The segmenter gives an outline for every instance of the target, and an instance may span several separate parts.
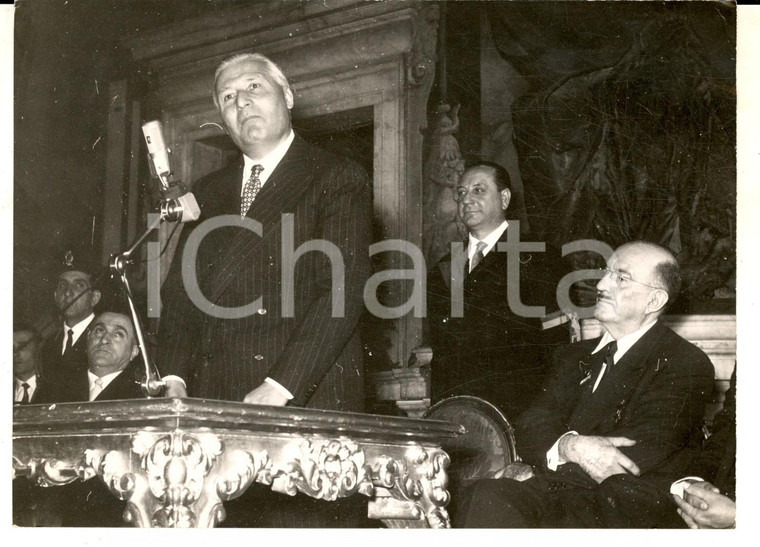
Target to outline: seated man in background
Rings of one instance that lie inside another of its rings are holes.
[[[702,423],[706,402],[713,389],[714,368],[703,351],[674,333],[658,320],[669,302],[678,294],[680,279],[678,264],[668,249],[647,242],[634,242],[619,247],[608,261],[604,277],[599,281],[595,316],[606,330],[603,337],[574,344],[555,354],[556,365],[541,395],[518,419],[516,434],[517,452],[528,465],[511,465],[505,478],[477,481],[460,501],[458,526],[470,527],[618,527],[603,516],[599,493],[603,489],[625,498],[633,493],[606,482],[610,477],[666,473],[678,478],[687,468],[689,452],[685,449]],[[634,491],[641,480],[630,485]]]
[[[43,379],[40,375],[40,338],[34,329],[30,326],[18,324],[13,327],[13,364],[14,386],[14,404],[26,404],[35,403],[41,400],[47,388]]]
[[[139,386],[144,374],[139,360],[133,360],[140,351],[131,319],[125,314],[113,312],[102,312],[92,321],[87,338],[87,370],[73,374],[70,378],[51,387],[40,402],[49,403],[114,400],[144,398]],[[23,526],[80,526],[111,527],[123,525],[122,517],[124,503],[111,494],[99,478],[94,478],[86,481],[78,481],[61,487],[51,488],[30,487],[27,479],[15,479],[14,484],[14,523]]]
[[[481,161],[468,166],[456,188],[458,215],[470,233],[465,245],[468,260],[459,266],[450,253],[429,269],[427,289],[431,346],[433,350],[431,366],[431,397],[433,403],[450,396],[469,395],[480,397],[494,404],[511,419],[515,419],[527,406],[539,391],[545,377],[550,346],[568,342],[568,333],[562,326],[543,332],[541,317],[526,317],[516,306],[516,296],[526,306],[542,306],[551,311],[556,307],[556,286],[562,276],[558,254],[548,247],[545,252],[520,252],[510,245],[509,251],[498,247],[513,243],[517,238],[531,241],[530,236],[520,237],[518,221],[507,222],[506,215],[511,199],[511,182],[507,171],[496,163]],[[462,313],[457,315],[453,305],[452,284],[462,283]]]
[[[50,396],[45,398],[44,402],[69,402],[142,398],[140,383],[144,374],[140,361],[133,359],[139,354],[139,348],[131,319],[127,315],[113,312],[101,312],[91,324],[87,338],[87,370],[73,375],[52,387]]]

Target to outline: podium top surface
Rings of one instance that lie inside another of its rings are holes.
[[[168,428],[224,430],[229,433],[320,435],[332,436],[343,435],[359,440],[428,442],[438,444],[447,438],[453,438],[465,433],[462,425],[440,421],[300,408],[253,405],[237,402],[188,398],[155,398],[128,400],[15,406],[13,410],[13,437],[18,437],[99,433],[119,431],[125,433],[149,428],[164,429]]]

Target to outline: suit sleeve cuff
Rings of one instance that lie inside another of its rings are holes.
[[[268,377],[263,380],[275,388],[281,393],[289,400],[295,399],[294,397],[286,388],[276,381]]]
[[[181,377],[174,375],[169,375],[161,377],[164,382],[168,380],[180,382],[184,388],[187,389],[186,383],[185,382]]]
[[[693,482],[700,482],[704,480],[699,477],[689,476],[678,480],[671,484],[670,493],[679,497],[682,498],[684,497],[684,490]]]
[[[559,454],[559,444],[562,438],[568,435],[578,435],[578,433],[574,431],[569,431],[561,436],[552,446],[549,450],[546,455],[547,461],[547,466],[550,470],[555,471],[557,470],[558,466],[567,463]]]

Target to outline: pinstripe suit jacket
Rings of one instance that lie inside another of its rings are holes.
[[[243,159],[198,181],[193,190],[202,212],[199,220],[184,227],[162,294],[163,310],[160,324],[157,362],[162,374],[177,374],[186,380],[190,397],[240,401],[268,376],[277,381],[295,395],[291,404],[327,409],[362,410],[364,401],[362,355],[357,323],[363,308],[363,288],[369,274],[368,248],[372,232],[372,207],[371,186],[365,172],[353,162],[321,151],[297,136],[284,157],[272,173],[248,211],[247,217],[261,224],[261,235],[234,225],[211,230],[197,245],[197,261],[182,265],[183,253],[194,247],[191,235],[213,217],[239,214]],[[323,252],[307,252],[297,259],[294,269],[284,258],[293,254],[282,250],[283,242],[292,241],[291,251],[312,240],[325,240],[339,250],[345,266],[344,279],[338,281],[335,297],[343,297],[345,307],[333,316],[331,262]],[[198,288],[217,312],[195,306],[187,294],[181,273],[183,268],[197,273]],[[219,307],[232,308],[248,304],[261,297],[260,309],[241,318],[218,317]],[[284,229],[282,216],[291,214],[292,230]],[[293,314],[289,314],[282,301],[293,301]],[[288,290],[287,276],[293,274],[292,290]]]

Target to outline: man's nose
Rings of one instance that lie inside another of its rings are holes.
[[[251,99],[244,89],[236,93],[236,103],[238,108],[242,108],[251,104]]]
[[[597,290],[603,291],[608,289],[610,286],[610,273],[606,271],[602,272],[604,273],[603,277],[599,280],[596,286]]]

